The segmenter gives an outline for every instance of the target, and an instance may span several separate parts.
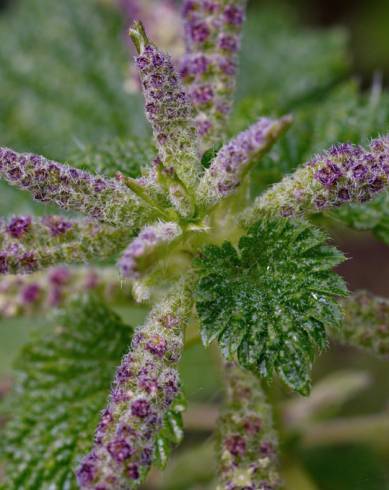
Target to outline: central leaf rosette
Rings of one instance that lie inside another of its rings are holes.
[[[248,235],[239,240],[238,251],[229,241],[220,246],[207,246],[196,261],[200,278],[196,292],[197,308],[202,324],[202,336],[204,343],[208,344],[217,339],[225,356],[230,359],[236,354],[241,365],[270,380],[274,370],[287,385],[303,394],[308,394],[310,389],[310,371],[315,352],[324,348],[327,344],[326,327],[337,325],[341,319],[341,313],[335,297],[348,294],[343,280],[331,269],[344,260],[344,256],[334,248],[326,244],[326,235],[306,221],[280,218],[261,221],[249,229]]]

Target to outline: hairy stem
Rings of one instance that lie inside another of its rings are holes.
[[[250,373],[242,370],[234,363],[227,363],[225,368],[227,388],[227,394],[226,407],[219,423],[217,449],[219,461],[219,477],[218,490],[237,490],[249,488],[255,490],[274,490],[280,488],[281,484],[278,469],[277,438],[273,428],[271,407],[267,401],[266,396],[257,378]]]

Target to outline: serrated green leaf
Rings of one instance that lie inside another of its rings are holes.
[[[59,317],[52,333],[38,335],[22,352],[17,363],[18,374],[16,391],[12,406],[11,420],[7,426],[2,444],[6,458],[7,490],[78,489],[73,472],[79,457],[90,449],[101,409],[105,405],[114,371],[130,342],[132,330],[121,321],[119,317],[93,297],[74,302],[64,314]]]
[[[270,378],[274,371],[292,388],[304,394],[308,393],[310,384],[310,371],[315,352],[325,347],[327,342],[326,327],[339,324],[341,315],[334,296],[346,294],[346,287],[342,279],[330,270],[345,259],[335,248],[325,244],[326,238],[322,232],[309,223],[299,220],[293,221],[283,218],[260,221],[250,229],[247,235],[240,240],[238,250],[228,242],[219,247],[214,245],[206,247],[196,262],[200,277],[196,292],[197,308],[201,321],[201,331],[203,340],[206,345],[217,339],[225,356],[230,357],[236,354],[241,365],[258,373],[265,378]]]
[[[155,463],[160,469],[164,469],[167,464],[169,456],[174,448],[181,443],[184,434],[183,427],[182,413],[186,408],[187,404],[184,396],[181,392],[175,399],[170,409],[166,414],[164,418],[163,426],[156,439],[155,450]]]

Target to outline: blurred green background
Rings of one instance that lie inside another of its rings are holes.
[[[141,97],[125,93],[122,82],[126,75],[128,52],[122,37],[122,19],[97,0],[1,0],[0,20],[0,145],[14,145],[17,149],[43,152],[56,159],[69,158],[84,145],[93,145],[100,140],[146,137],[149,133],[143,116]],[[356,1],[317,0],[269,1],[252,0],[250,22],[246,32],[239,89],[240,104],[232,128],[240,128],[239,112],[292,110],[302,122],[297,124],[296,135],[302,138],[296,142],[290,137],[287,148],[276,148],[274,156],[287,155],[274,174],[272,158],[268,160],[269,174],[260,176],[265,184],[279,178],[277,172],[290,170],[313,152],[340,139],[364,139],[389,129],[389,99],[385,95],[373,109],[374,129],[368,129],[366,112],[359,112],[358,86],[363,88],[366,100],[370,100],[373,79],[389,87],[389,2],[384,0]],[[287,490],[389,490],[389,432],[386,445],[377,437],[365,442],[345,442],[331,446],[304,448],[291,437],[285,443],[285,468],[303,468],[298,485]],[[337,416],[350,416],[389,412],[389,385],[388,364],[350,349],[335,347],[320,357],[314,369],[314,379],[319,380],[326,374],[342,369],[370,372],[371,384],[338,411]],[[389,298],[389,248],[367,233],[335,231],[335,242],[350,258],[340,270],[347,279],[350,289],[365,288]],[[164,488],[168,490],[203,489],[212,484],[213,473],[209,460],[210,429],[189,429],[182,450],[169,467],[165,480],[153,474],[148,488]],[[222,399],[222,385],[213,350],[206,352],[197,344],[187,349],[182,365],[183,380],[190,401],[203,407],[210,418]],[[42,322],[35,319],[0,321],[0,382],[4,387],[12,376],[12,360],[33,329]],[[4,186],[0,190],[0,211],[5,214],[30,210],[29,198]],[[273,388],[275,400],[285,400],[291,396],[276,382]],[[135,319],[132,311],[121,312],[133,323],[141,319],[142,312]],[[196,451],[194,459],[185,459],[185,450]],[[35,206],[35,212],[44,212],[43,206]],[[326,105],[316,106],[324,100]]]

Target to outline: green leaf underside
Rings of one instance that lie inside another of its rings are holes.
[[[163,426],[156,439],[155,448],[155,465],[161,469],[165,468],[167,464],[169,456],[174,448],[181,443],[184,435],[182,412],[186,409],[187,403],[185,397],[181,392],[174,401],[169,411],[165,414]]]
[[[376,237],[388,245],[389,243],[389,192],[383,192],[371,201],[363,204],[362,205],[354,204],[340,208],[330,213],[330,217],[340,220],[345,224],[357,230],[364,231],[372,231]]]
[[[344,261],[344,256],[334,248],[325,244],[326,238],[322,232],[305,221],[280,218],[259,222],[250,229],[247,236],[241,238],[237,251],[228,241],[219,247],[214,245],[206,247],[196,263],[200,277],[196,292],[197,309],[200,317],[203,342],[207,345],[217,339],[225,356],[230,358],[236,353],[241,365],[269,380],[275,371],[287,385],[303,394],[309,394],[311,365],[316,351],[325,348],[327,343],[326,327],[340,324],[341,314],[334,296],[347,295],[347,289],[342,279],[330,269]]]
[[[12,405],[11,420],[5,429],[4,452],[6,458],[7,490],[78,489],[73,471],[77,465],[79,458],[90,450],[100,413],[106,403],[114,371],[130,342],[132,330],[121,321],[119,317],[94,298],[84,298],[72,305],[58,320],[52,334],[41,334],[23,349],[17,363],[18,374],[17,388]]]

